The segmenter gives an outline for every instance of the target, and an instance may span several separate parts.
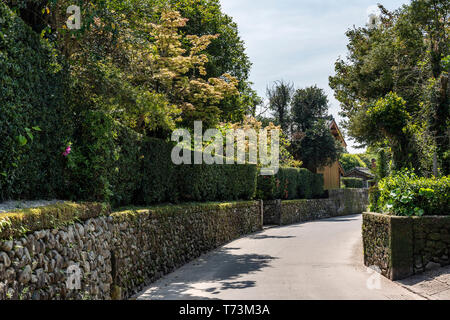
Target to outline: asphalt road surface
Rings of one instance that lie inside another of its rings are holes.
[[[136,296],[137,299],[152,300],[172,300],[213,299],[236,300],[324,300],[334,299],[343,300],[392,300],[421,299],[421,297],[382,277],[363,266],[361,231],[362,217],[359,215],[322,220],[284,227],[275,227],[237,240],[207,254],[161,279]]]

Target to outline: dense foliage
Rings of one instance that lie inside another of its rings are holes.
[[[64,161],[61,155],[70,139],[73,129],[73,124],[70,106],[66,104],[64,99],[66,78],[63,65],[48,42],[42,39],[7,7],[1,1],[0,6],[0,150],[0,201],[11,198],[56,197],[63,188],[63,179]]]
[[[241,120],[256,98],[247,80],[250,64],[232,19],[222,13],[218,1],[124,1],[104,0],[87,3],[83,1],[45,1],[5,1],[20,17],[1,2],[0,7],[0,84],[0,133],[6,138],[1,140],[0,157],[0,200],[15,198],[63,198],[77,200],[109,201],[114,205],[186,201],[249,199],[254,196],[256,185],[256,166],[173,166],[170,157],[172,144],[149,136],[166,138],[168,133],[178,126],[189,126],[195,120],[203,120],[205,127],[217,126],[220,120]],[[67,30],[65,10],[71,3],[81,6],[83,21],[82,30]],[[180,10],[188,19],[172,9]]]
[[[372,190],[370,210],[402,216],[444,215],[450,215],[450,177],[434,178],[430,178],[418,177],[416,174],[406,171],[395,174],[380,181],[377,188]]]
[[[214,127],[220,121],[240,121],[246,113],[250,113],[259,99],[251,88],[248,79],[250,64],[242,41],[238,35],[237,27],[231,18],[221,12],[220,3],[216,0],[188,1],[157,0],[129,1],[102,0],[91,2],[79,0],[44,1],[25,0],[20,2],[8,1],[11,6],[17,9],[23,19],[38,32],[52,43],[68,61],[72,78],[71,87],[71,102],[80,110],[100,110],[109,114],[122,123],[141,133],[152,136],[166,138],[169,132],[177,126],[190,126],[193,120],[201,120],[210,127]],[[71,4],[80,5],[83,21],[81,30],[68,30],[65,25],[66,9]]]
[[[343,154],[342,154],[339,160],[345,172],[348,172],[357,167],[367,167],[366,163],[362,161],[362,160],[358,155],[354,154],[351,154],[345,153]]]
[[[272,86],[267,88],[268,107],[272,112],[273,118],[258,117],[263,122],[268,122],[272,121],[276,124],[281,126],[289,141],[290,146],[288,149],[294,160],[302,162],[303,167],[315,172],[320,168],[333,163],[338,160],[340,155],[343,151],[342,147],[333,136],[330,131],[329,122],[333,118],[328,114],[329,106],[328,99],[323,89],[313,86],[295,90],[293,83],[282,81],[276,81]]]
[[[359,178],[341,178],[341,181],[345,188],[364,188],[365,186],[364,180]]]
[[[73,142],[72,151],[67,157],[67,167],[65,173],[67,192],[65,196],[70,199],[111,202],[113,206],[120,206],[134,204],[176,203],[182,201],[194,201],[248,200],[254,198],[256,186],[257,170],[257,165],[176,165],[172,163],[171,155],[174,144],[158,139],[143,136],[124,126],[100,112],[90,112],[83,120],[84,125],[78,135],[79,139]]]

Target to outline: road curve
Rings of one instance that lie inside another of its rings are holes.
[[[362,220],[361,215],[322,220],[284,227],[269,228],[259,233],[239,239],[203,256],[153,284],[134,298],[141,300],[178,300],[207,299],[242,300],[324,300],[348,300],[421,299],[420,297],[382,277],[369,273],[362,261],[361,226]]]

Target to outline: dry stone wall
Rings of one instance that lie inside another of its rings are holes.
[[[3,239],[0,243],[0,300],[9,299],[125,299],[152,282],[206,252],[243,235],[255,232],[262,229],[261,205],[258,201],[221,204],[189,205],[163,207],[140,210],[129,210],[79,221],[55,228],[39,230],[10,239]]]

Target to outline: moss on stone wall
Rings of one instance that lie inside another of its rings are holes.
[[[30,232],[45,229],[50,229],[62,227],[72,223],[86,220],[92,218],[108,215],[110,212],[110,208],[107,204],[93,203],[79,203],[65,202],[43,207],[23,209],[11,212],[4,213],[0,213],[0,240],[4,240],[22,236]]]

